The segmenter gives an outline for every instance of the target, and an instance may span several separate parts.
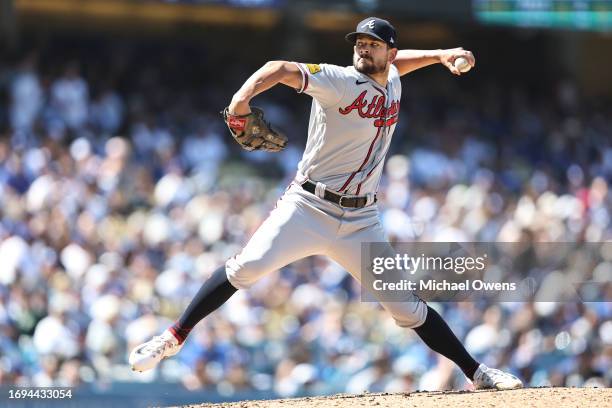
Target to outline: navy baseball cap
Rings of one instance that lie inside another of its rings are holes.
[[[368,17],[357,24],[356,31],[346,35],[345,38],[350,43],[355,44],[357,35],[361,34],[370,36],[386,43],[392,48],[397,48],[396,42],[397,38],[395,28],[386,20],[375,17]]]

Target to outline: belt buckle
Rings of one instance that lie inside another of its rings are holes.
[[[340,196],[340,198],[338,204],[340,206],[343,208],[351,208],[353,207],[346,206],[342,204],[343,199],[347,198],[349,197],[344,196]]]

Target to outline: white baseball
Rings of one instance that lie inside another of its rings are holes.
[[[454,62],[454,66],[461,72],[463,73],[468,72],[471,68],[471,67],[467,59],[463,57],[457,57]]]

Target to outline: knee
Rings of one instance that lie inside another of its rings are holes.
[[[233,286],[239,289],[247,289],[257,282],[261,277],[267,273],[267,272],[261,262],[254,261],[250,261],[242,263],[237,260],[236,257],[232,257],[225,263],[225,268],[228,280]]]
[[[420,326],[425,322],[427,314],[427,304],[419,298],[415,302],[401,303],[402,307],[397,308],[397,310],[391,310],[392,316],[399,327],[408,328],[415,328]]]

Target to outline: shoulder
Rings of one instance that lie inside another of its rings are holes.
[[[326,81],[330,81],[334,83],[338,83],[348,81],[357,76],[357,75],[354,71],[353,67],[344,67],[332,64],[322,63],[318,64],[304,63],[300,63],[299,66],[304,75],[311,78],[314,81],[319,80]]]
[[[323,64],[306,64],[309,70],[314,70],[310,72],[314,75],[318,72],[323,72],[324,74],[340,78],[345,77],[350,77],[352,73],[351,70],[352,67],[342,67],[338,65],[322,63]]]
[[[298,67],[305,73],[313,76],[317,76],[318,74],[322,74],[322,76],[343,77],[348,76],[351,74],[349,67],[342,67],[337,65],[324,63],[297,63]]]
[[[389,71],[389,80],[395,80],[395,79],[399,80],[400,78],[399,70],[398,69],[395,65],[396,64],[391,64]]]
[[[397,68],[392,64],[390,69],[389,71],[389,75],[388,80],[395,89],[401,90],[401,77]]]

